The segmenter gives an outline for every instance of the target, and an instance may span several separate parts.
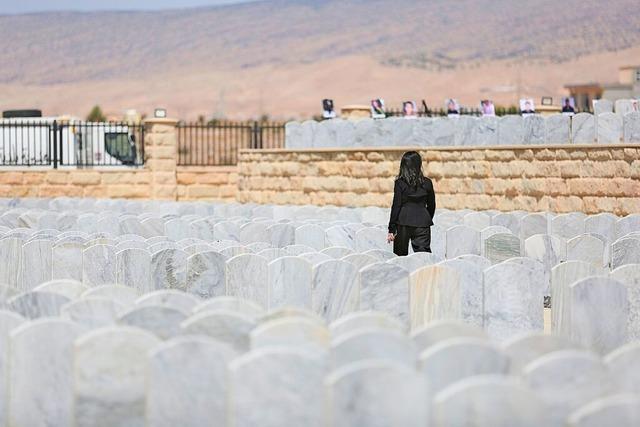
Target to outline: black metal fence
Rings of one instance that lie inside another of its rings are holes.
[[[283,123],[263,122],[228,122],[195,123],[179,123],[177,128],[178,142],[178,155],[177,164],[181,166],[224,166],[237,164],[239,150],[247,148],[284,148],[285,130]]]
[[[0,119],[0,166],[49,166],[55,168],[69,166],[82,168],[100,166],[140,166],[144,164],[144,127],[140,125],[113,122],[103,123],[31,119]]]

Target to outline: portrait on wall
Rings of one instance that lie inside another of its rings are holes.
[[[574,115],[576,111],[575,110],[575,99],[572,97],[565,97],[563,98],[562,99],[562,113],[565,115]]]
[[[325,119],[332,119],[336,117],[336,115],[334,107],[334,103],[332,99],[323,99],[322,104],[323,108],[323,112],[322,117]]]
[[[446,100],[445,101],[445,107],[448,116],[458,116],[460,113],[460,107],[456,99],[448,99]]]
[[[483,116],[495,116],[495,107],[492,101],[490,100],[481,100],[480,105],[481,112]]]
[[[417,116],[417,110],[416,103],[413,101],[406,101],[404,102],[403,103],[403,116],[406,118],[416,118]]]
[[[519,103],[520,109],[522,115],[528,115],[535,114],[535,105],[533,99],[529,98],[522,98],[524,99],[520,99]]]
[[[371,101],[371,117],[375,119],[379,119],[384,118],[386,117],[384,101],[383,99],[375,99]]]

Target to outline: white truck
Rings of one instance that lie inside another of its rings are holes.
[[[61,117],[15,117],[0,119],[0,166],[43,166],[80,168],[84,167],[125,165],[133,166],[142,164],[142,133],[140,127],[123,123],[89,122]]]

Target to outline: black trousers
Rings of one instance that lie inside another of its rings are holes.
[[[414,252],[431,252],[430,244],[431,242],[431,236],[430,227],[417,227],[398,225],[397,228],[397,233],[394,240],[394,246],[393,250],[396,255],[400,256],[404,256],[408,255],[408,247],[410,241]]]

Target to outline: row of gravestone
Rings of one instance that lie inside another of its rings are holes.
[[[524,331],[541,331],[543,327],[543,297],[551,296],[554,328],[570,336],[580,336],[584,345],[602,352],[629,339],[640,338],[640,271],[637,264],[624,265],[609,273],[600,265],[582,261],[570,261],[551,266],[532,258],[511,258],[492,266],[488,259],[473,254],[443,261],[434,254],[418,253],[405,257],[395,257],[389,252],[352,253],[344,248],[331,248],[323,253],[309,252],[293,256],[266,249],[261,254],[224,254],[211,250],[190,255],[179,249],[163,249],[151,256],[145,249],[131,248],[118,251],[108,245],[97,244],[67,258],[62,271],[83,273],[77,287],[101,287],[114,282],[142,293],[162,289],[181,290],[205,298],[224,295],[240,297],[269,308],[292,306],[310,310],[329,321],[356,310],[375,310],[384,312],[415,329],[434,320],[454,318],[483,327],[496,339],[505,339]],[[27,292],[13,297],[8,303],[31,318],[56,310],[64,301],[35,286],[37,277],[44,281],[52,279],[52,262],[42,250],[43,241],[36,241],[38,253],[30,260],[28,251],[22,254],[21,269],[17,279],[17,287],[8,282],[8,288]],[[49,286],[65,286],[66,280],[54,280]],[[587,282],[574,290],[572,286],[580,279]],[[77,256],[81,265],[73,264]],[[294,248],[301,253],[305,248]]]
[[[326,228],[331,225],[360,223],[381,226],[388,222],[389,210],[384,208],[345,208],[302,206],[254,206],[232,204],[246,209],[243,215],[226,216],[221,212],[217,212],[221,206],[229,207],[225,205],[211,204],[210,209],[217,211],[216,215],[186,214],[182,215],[145,212],[134,215],[105,210],[99,213],[85,212],[30,211],[23,208],[7,209],[0,213],[0,225],[11,228],[54,229],[62,231],[69,229],[91,233],[101,231],[116,235],[134,232],[146,237],[163,234],[171,236],[175,234],[174,240],[189,237],[205,238],[216,234],[210,229],[220,222],[230,221],[235,223],[238,227],[252,221],[280,223],[287,221],[295,225],[314,223]],[[492,225],[506,226],[515,234],[525,239],[534,234],[555,234],[568,239],[584,232],[595,232],[612,241],[632,231],[640,231],[640,214],[634,214],[621,218],[608,213],[587,216],[579,212],[565,214],[514,212],[455,210],[438,209],[433,222],[446,228],[456,225],[467,225],[480,230]],[[237,238],[238,228],[221,232],[222,236],[212,236],[218,239],[231,235]],[[237,212],[243,209],[232,209]]]
[[[525,144],[589,144],[636,143],[640,142],[640,112],[636,111],[622,115],[611,112],[606,112],[596,115],[581,113],[572,116],[560,115],[547,116],[533,115],[523,117],[515,115],[500,117],[474,117],[468,116],[408,119],[404,118],[391,118],[380,120],[366,119],[355,121],[337,119],[320,122],[312,121],[286,123],[285,147],[291,149],[346,147],[405,147],[416,146],[420,147],[443,146],[505,146]]]
[[[488,341],[481,330],[459,322],[434,322],[407,337],[401,324],[383,313],[357,312],[336,320],[328,327],[312,313],[287,309],[266,313],[253,303],[223,297],[201,303],[194,297],[174,291],[161,291],[135,298],[134,290],[106,286],[93,289],[61,307],[59,316],[28,320],[17,314],[0,310],[0,394],[0,425],[23,426],[65,425],[90,426],[139,425],[153,426],[204,425],[253,426],[389,426],[564,426],[567,419],[576,426],[605,424],[580,424],[604,414],[592,400],[615,399],[615,404],[604,402],[607,425],[623,427],[637,425],[639,413],[632,411],[639,397],[621,399],[617,393],[640,393],[640,345],[636,343],[617,348],[602,359],[574,342],[553,335],[527,334],[501,344]],[[55,289],[68,295],[78,292],[69,287]]]
[[[564,238],[574,238],[572,245],[584,246],[585,230],[591,231],[592,258],[604,258],[608,264],[612,255],[622,257],[622,261],[614,262],[615,266],[630,262],[623,258],[633,256],[640,231],[640,215],[635,214],[620,219],[610,214],[600,214],[592,216],[576,213],[558,215],[550,219],[548,214],[504,213],[491,214],[483,212],[472,212],[462,215],[457,212],[445,211],[436,215],[437,225],[432,228],[432,252],[452,258],[463,253],[484,254],[486,237],[496,233],[510,232],[521,235],[520,251],[524,253],[524,240],[536,233],[544,233],[549,230]],[[195,244],[202,240],[237,240],[244,245],[262,242],[274,247],[283,247],[295,244],[302,244],[317,250],[333,246],[343,246],[358,251],[373,249],[390,250],[391,246],[386,243],[386,233],[384,226],[368,227],[364,224],[343,221],[297,224],[283,220],[279,223],[267,219],[255,218],[251,221],[246,218],[227,220],[219,218],[202,218],[194,216],[190,218],[180,217],[167,219],[162,226],[168,240],[192,239]],[[160,238],[161,232],[146,233],[146,220],[164,221],[158,218],[148,218],[144,220],[129,216],[122,218],[108,215],[108,221],[114,225],[110,230],[117,235],[121,233]],[[619,245],[623,250],[610,252],[608,247],[616,242],[609,240],[619,235],[629,238]],[[26,234],[27,230],[3,228],[4,235]],[[38,230],[39,235],[56,235],[56,229]],[[444,224],[453,227],[446,231],[438,224]],[[604,254],[597,247],[602,245],[606,248]],[[461,221],[465,226],[453,226]],[[510,256],[520,256],[517,252]],[[597,239],[603,240],[601,245]]]
[[[151,219],[162,220],[162,224],[155,226],[157,232],[164,232],[164,222],[173,219],[182,219],[189,223],[199,220],[215,221],[222,219],[271,219],[277,222],[282,220],[297,221],[321,221],[327,223],[339,221],[346,223],[368,223],[376,225],[387,224],[389,213],[387,208],[370,207],[364,208],[349,208],[305,206],[268,205],[173,202],[161,202],[157,201],[143,202],[119,200],[65,199],[12,199],[19,207],[6,207],[0,216],[0,224],[8,227],[47,228],[58,224],[57,230],[71,225],[75,229],[95,225],[101,217],[116,217],[109,220],[119,222],[108,231],[117,234],[121,234],[120,219],[131,218],[132,210],[139,222]],[[524,232],[524,239],[534,234],[558,234],[568,239],[584,232],[595,232],[613,241],[612,233],[619,237],[633,229],[640,230],[640,215],[632,215],[622,218],[606,213],[589,216],[578,212],[566,214],[539,213],[525,221],[526,211],[502,212],[492,210],[476,212],[469,210],[450,211],[446,209],[438,209],[434,222],[447,228],[451,226],[465,224],[481,230],[490,225],[501,225],[511,229],[514,234],[519,235],[520,221],[524,220],[523,227],[534,229]],[[45,221],[38,225],[38,217],[44,216]],[[29,207],[37,209],[27,216]],[[122,232],[126,233],[127,224],[123,224]],[[78,222],[79,215],[85,216]],[[185,227],[178,223],[177,228]],[[97,232],[90,229],[88,233]]]

